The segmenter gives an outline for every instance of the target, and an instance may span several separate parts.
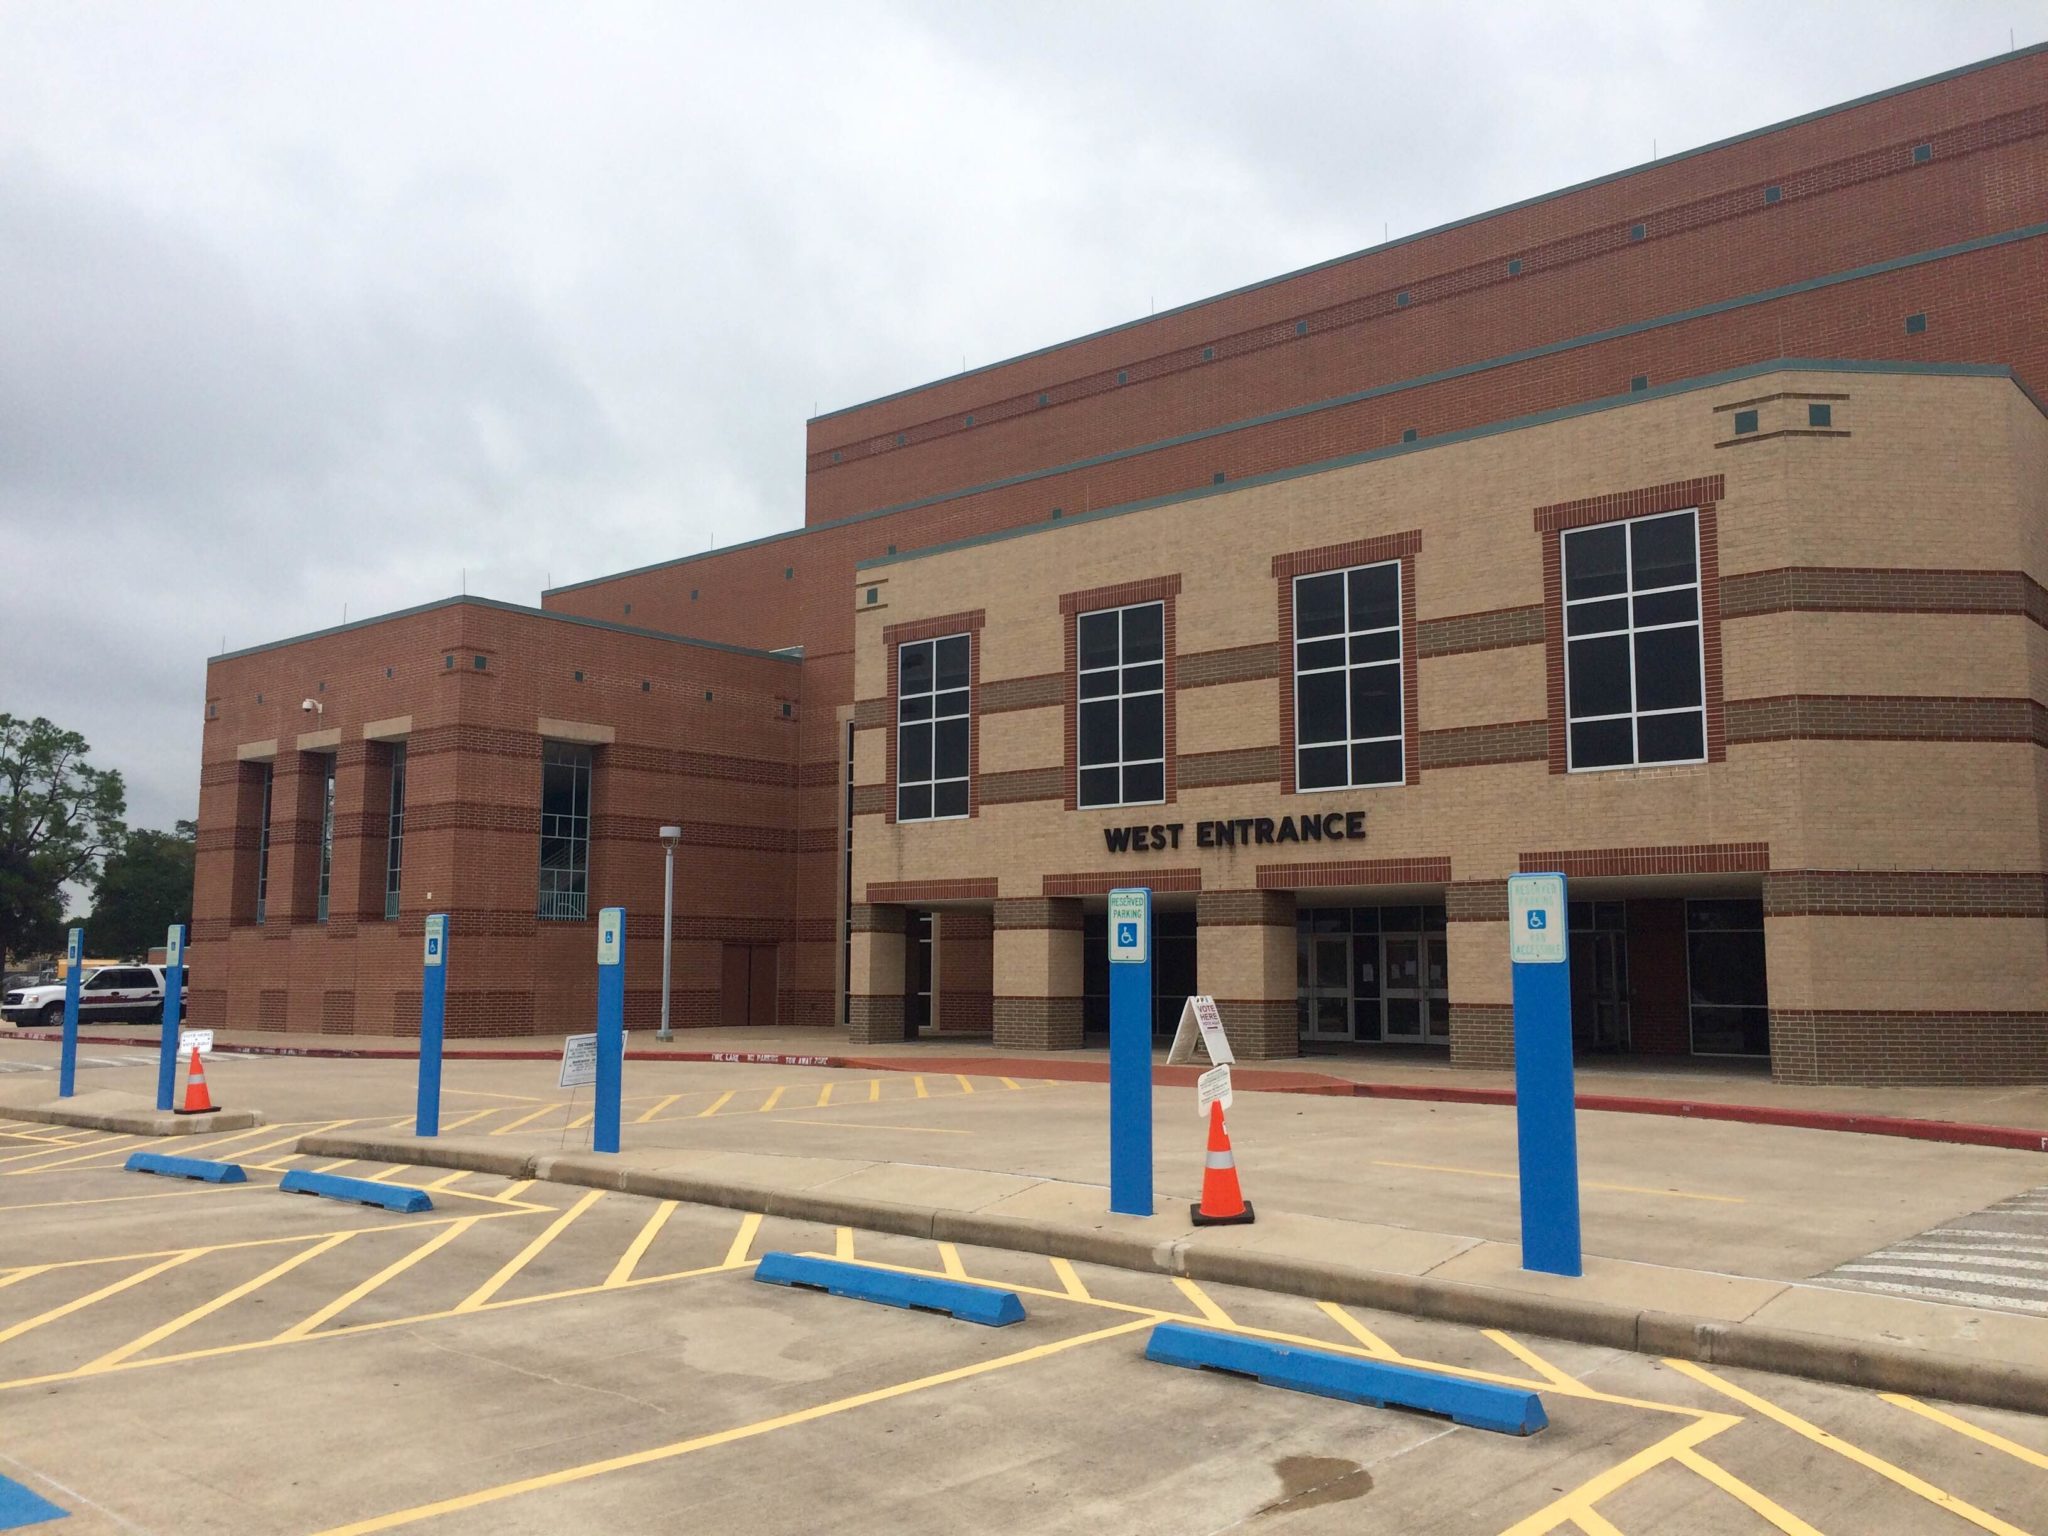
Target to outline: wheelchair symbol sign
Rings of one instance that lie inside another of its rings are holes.
[[[1530,909],[1527,915],[1527,927],[1532,930],[1541,930],[1546,928],[1547,914],[1543,909]]]

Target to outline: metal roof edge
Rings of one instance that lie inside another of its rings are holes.
[[[1167,318],[1524,209],[1775,133],[2047,51],[2048,41],[2013,50],[1843,101],[1685,150],[1516,201],[1187,302],[1150,315],[1118,323],[968,369],[807,417],[807,426],[954,382]]]
[[[1699,391],[1777,372],[1816,372],[2004,378],[2015,384],[2029,400],[2039,403],[2007,365],[1945,362],[1786,358],[1767,361],[1497,421],[1442,434],[1204,486],[986,533],[898,554],[873,557],[857,563],[856,571],[890,566],[1021,537],[1361,465],[1659,399]]]
[[[412,617],[450,607],[469,606],[583,626],[633,636],[776,661],[801,661],[800,656],[677,634],[472,595],[455,595],[379,615],[209,656],[209,663],[230,660]]]

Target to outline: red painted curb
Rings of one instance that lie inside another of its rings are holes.
[[[1574,1100],[1580,1110],[1712,1120],[2048,1153],[2048,1130],[1756,1105],[1583,1093]],[[1017,1075],[1067,1082],[1107,1082],[1106,1063],[1039,1058],[909,1057],[856,1057],[768,1052],[627,1050],[627,1060],[774,1065],[878,1071],[962,1072],[982,1076]],[[1514,1089],[1361,1082],[1306,1072],[1250,1069],[1237,1074],[1235,1086],[1250,1091],[1511,1107],[1516,1102]],[[221,1048],[241,1054],[330,1059],[415,1060],[416,1049],[238,1044]],[[445,1060],[556,1061],[559,1051],[459,1048],[445,1051]],[[1155,1065],[1155,1085],[1185,1087],[1200,1077],[1200,1068]],[[79,1035],[79,1043],[130,1046],[157,1045],[158,1037]],[[48,1031],[14,1031],[9,1038],[55,1043],[62,1037]]]

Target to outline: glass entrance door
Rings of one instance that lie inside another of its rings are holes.
[[[1302,1037],[1312,1040],[1351,1040],[1350,953],[1353,940],[1347,935],[1309,933],[1298,936],[1298,994]]]
[[[1388,934],[1383,937],[1385,964],[1385,1038],[1391,1042],[1443,1044],[1449,1041],[1446,939],[1440,934]]]

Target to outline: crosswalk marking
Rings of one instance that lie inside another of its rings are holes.
[[[2048,1188],[2037,1187],[1847,1262],[1818,1277],[1819,1283],[2005,1311],[2048,1315]]]

